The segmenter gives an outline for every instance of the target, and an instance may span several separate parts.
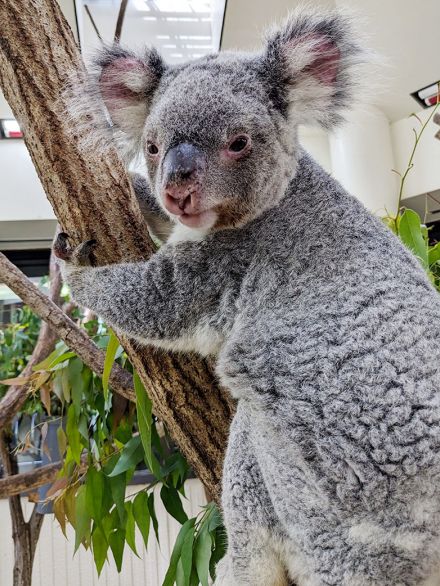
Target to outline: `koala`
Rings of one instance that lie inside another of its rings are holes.
[[[418,261],[385,226],[349,194],[298,145],[297,125],[314,123],[329,129],[340,123],[353,98],[363,53],[347,17],[334,13],[300,12],[296,13],[268,35],[264,49],[257,53],[220,52],[183,65],[166,65],[153,48],[139,56],[118,46],[108,47],[98,56],[97,99],[107,109],[113,136],[123,137],[131,150],[145,155],[147,176],[134,178],[135,187],[152,232],[164,243],[148,261],[93,267],[94,240],[72,248],[65,233],[59,236],[54,247],[76,302],[96,312],[111,326],[144,344],[172,350],[215,356],[217,377],[239,402],[231,428],[224,466],[222,504],[228,537],[228,552],[218,567],[215,586],[440,586],[440,299]]]

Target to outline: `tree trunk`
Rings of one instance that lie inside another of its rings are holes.
[[[26,522],[20,523],[15,522],[13,531],[14,551],[13,586],[32,586],[32,573],[34,553],[37,541],[33,543],[31,538],[30,527]],[[20,496],[14,496],[9,499],[11,515],[11,519],[17,513],[13,501],[20,502]]]
[[[99,244],[97,263],[143,260],[153,253],[153,247],[124,169],[115,151],[98,152],[82,148],[80,132],[70,128],[66,121],[63,91],[68,78],[76,73],[76,83],[80,83],[83,70],[81,58],[70,31],[55,0],[29,0],[25,2],[0,0],[0,20],[2,27],[0,38],[0,85],[24,133],[26,143],[44,188],[62,227],[75,243],[95,237]],[[166,425],[170,433],[212,496],[218,499],[223,455],[227,440],[228,429],[234,406],[228,394],[218,387],[209,363],[195,356],[170,354],[139,347],[138,343],[125,339],[123,343],[153,402],[155,413]],[[93,121],[94,112],[83,112]]]
[[[25,521],[21,504],[20,495],[9,497],[9,504],[12,526],[12,534],[14,545],[14,553],[13,586],[31,586],[32,582],[32,570],[36,547],[39,537],[44,517],[45,516],[37,512],[35,505],[30,518],[28,522]],[[12,454],[7,435],[1,432],[0,437],[0,460],[2,461],[4,473],[7,478],[17,474],[17,464],[16,459]]]

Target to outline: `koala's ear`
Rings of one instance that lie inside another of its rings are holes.
[[[126,134],[129,139],[139,141],[154,93],[166,68],[164,63],[155,49],[148,50],[144,56],[140,57],[118,45],[114,45],[105,48],[95,57],[95,64],[98,68],[98,84],[99,90],[113,125]]]
[[[284,115],[292,117],[297,124],[319,124],[327,128],[334,126],[342,120],[342,112],[352,101],[358,78],[357,65],[363,61],[363,52],[357,42],[350,17],[334,12],[325,14],[305,12],[296,12],[278,29],[269,34],[263,58],[263,73],[265,82],[269,84],[269,93],[273,103]]]

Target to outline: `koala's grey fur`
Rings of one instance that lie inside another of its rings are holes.
[[[158,67],[143,66],[142,75],[153,85],[139,102],[142,125],[126,124],[120,111],[112,116],[113,122],[140,144],[152,138],[165,148],[184,140],[196,143],[207,155],[204,183],[205,200],[220,210],[221,222],[206,231],[175,228],[168,242],[147,262],[93,268],[78,262],[65,262],[64,271],[76,301],[101,315],[109,324],[145,343],[180,350],[216,354],[218,378],[239,401],[224,465],[223,506],[229,541],[227,556],[219,565],[216,586],[284,586],[294,581],[299,586],[404,586],[440,584],[440,301],[419,263],[390,232],[297,146],[296,124],[312,119],[329,126],[337,121],[350,98],[350,70],[360,56],[343,19],[336,16],[299,15],[271,37],[265,52],[258,55],[220,54],[178,67]],[[309,58],[322,34],[342,50],[337,79],[330,87],[313,77]],[[228,135],[245,129],[253,139],[253,152],[237,166],[222,166],[217,154]],[[167,224],[160,201],[161,169],[148,162],[148,184],[135,180],[144,202],[156,195],[148,211]],[[139,82],[130,78],[131,89]]]

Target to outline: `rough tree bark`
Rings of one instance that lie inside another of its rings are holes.
[[[28,472],[26,472],[0,478],[0,499],[4,498],[8,498],[15,495],[20,495],[21,493],[33,491],[41,486],[54,482],[58,473],[62,467],[62,462],[55,462]]]
[[[37,512],[35,504],[28,522],[25,521],[19,495],[9,497],[9,505],[11,517],[14,546],[14,555],[13,586],[31,586],[33,562],[36,548],[44,517],[45,516]],[[0,460],[2,461],[4,473],[6,477],[13,477],[17,472],[16,460],[12,455],[7,435],[0,431]]]
[[[44,188],[62,227],[76,244],[86,239],[96,238],[99,244],[97,259],[99,264],[123,261],[140,261],[152,254],[153,248],[123,167],[115,152],[86,151],[81,146],[81,137],[69,128],[63,110],[63,90],[68,77],[77,70],[79,84],[83,65],[71,33],[55,0],[30,0],[24,3],[13,0],[1,0],[0,5],[0,21],[3,25],[0,40],[0,85],[24,132],[25,140]],[[218,387],[208,362],[194,356],[165,354],[124,339],[123,343],[153,402],[155,413],[164,421],[173,437],[212,496],[218,499],[223,455],[230,421],[234,407],[229,395]]]

